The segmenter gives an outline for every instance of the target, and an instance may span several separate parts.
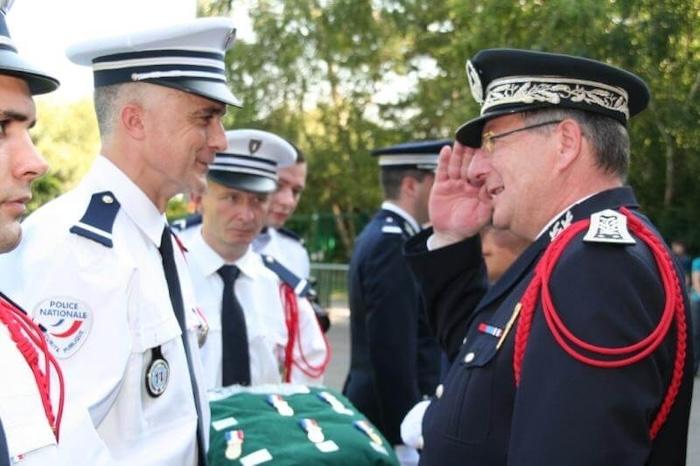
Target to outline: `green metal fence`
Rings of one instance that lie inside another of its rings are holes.
[[[311,263],[311,276],[316,279],[315,288],[318,294],[319,302],[326,309],[333,307],[347,307],[348,303],[347,290],[347,275],[349,266],[346,264],[322,263]]]

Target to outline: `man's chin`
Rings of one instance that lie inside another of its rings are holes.
[[[18,231],[16,233],[11,231],[6,230],[4,231],[0,230],[0,254],[9,252],[13,250],[20,244],[21,238],[21,231],[18,224]]]
[[[268,226],[279,229],[283,227],[287,220],[288,216],[280,215],[271,215],[268,219]]]

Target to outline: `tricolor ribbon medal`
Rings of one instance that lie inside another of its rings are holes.
[[[367,421],[363,420],[358,420],[353,422],[354,427],[364,433],[371,441],[373,443],[377,445],[382,445],[382,440],[371,425]]]
[[[352,415],[355,413],[346,407],[331,393],[326,391],[322,391],[317,393],[317,397],[331,406],[334,411],[341,414]]]
[[[268,395],[266,402],[276,409],[281,416],[290,416],[294,415],[294,411],[285,400],[281,396],[276,394]]]
[[[302,429],[306,432],[309,440],[314,443],[319,443],[324,442],[325,438],[321,428],[317,421],[311,419],[305,418],[299,420],[299,424]]]
[[[227,444],[225,452],[225,457],[230,460],[234,460],[240,457],[242,450],[242,444],[244,440],[245,435],[243,430],[233,430],[225,432],[225,437]]]
[[[503,333],[503,329],[482,322],[482,323],[479,324],[478,329],[481,333],[485,333],[493,336],[497,338],[501,337]]]

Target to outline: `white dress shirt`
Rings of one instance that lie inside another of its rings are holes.
[[[252,385],[282,383],[281,371],[284,361],[284,350],[287,343],[288,333],[285,321],[285,311],[281,295],[279,278],[263,264],[262,258],[249,247],[246,253],[234,263],[242,271],[235,283],[234,292],[244,312],[248,341]],[[209,331],[202,353],[207,388],[222,387],[222,341],[221,314],[223,281],[216,271],[227,262],[207,244],[201,234],[201,225],[186,231],[187,257],[198,301],[208,321]],[[305,358],[313,365],[319,364],[325,359],[327,352],[325,340],[317,322],[312,308],[306,299],[298,298],[301,347]],[[310,377],[294,366],[291,372],[291,383],[319,384],[323,377]],[[295,348],[293,355],[295,362],[301,359],[300,348]]]
[[[196,465],[196,439],[197,415],[180,329],[173,311],[158,249],[166,218],[139,188],[111,162],[100,156],[77,188],[44,205],[23,223],[23,240],[17,249],[0,257],[0,273],[6,293],[48,329],[49,341],[59,359],[66,381],[66,419],[63,426],[66,437],[74,429],[80,429],[79,449],[81,464],[100,465],[117,461],[122,464],[151,466]],[[113,248],[68,231],[83,217],[93,194],[109,190],[120,204],[112,230]],[[197,312],[184,254],[174,251],[182,292],[194,369],[199,385],[203,426],[209,426],[209,410],[205,395],[196,332],[203,323]],[[163,394],[157,398],[148,394],[145,379],[154,348],[159,348],[169,365],[169,381]],[[62,307],[79,311],[83,317],[79,331],[68,340],[56,336],[52,329],[64,330],[64,321],[46,316],[46,309],[57,311]],[[79,420],[86,418],[84,407],[88,409],[92,424],[88,429]]]

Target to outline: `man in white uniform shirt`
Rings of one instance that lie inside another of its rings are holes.
[[[46,371],[43,365],[47,355],[42,348],[45,338],[41,330],[25,316],[22,310],[0,292],[0,360],[2,364],[3,382],[0,386],[0,465],[4,466],[13,463],[25,465],[56,464],[59,460],[56,448],[61,421],[59,413],[61,401],[60,367],[50,366]],[[31,197],[31,183],[47,171],[47,163],[36,150],[28,132],[37,118],[33,96],[53,91],[59,86],[58,81],[24,60],[18,53],[12,42],[5,18],[9,6],[7,1],[1,1],[0,6],[0,112],[3,120],[0,147],[0,254],[16,248],[21,238],[21,218]],[[51,394],[41,380],[50,380],[54,388]],[[0,290],[5,290],[4,277],[0,281]]]
[[[208,188],[203,196],[194,198],[202,215],[202,224],[187,230],[182,235],[189,251],[188,259],[198,300],[211,327],[202,352],[208,388],[237,384],[246,385],[287,382],[310,384],[320,383],[330,354],[309,302],[289,289],[303,294],[305,282],[280,269],[280,265],[268,256],[264,258],[252,250],[251,244],[263,225],[269,204],[269,193],[275,190],[277,179],[276,164],[293,164],[295,154],[292,146],[283,139],[268,132],[256,130],[235,130],[227,132],[228,148],[217,156],[210,168]],[[283,285],[285,279],[291,288]],[[283,280],[273,270],[282,274]],[[288,326],[287,321],[296,323]]]
[[[302,193],[306,186],[307,170],[307,164],[302,151],[292,144],[296,157],[295,163],[279,168],[277,189],[270,195],[270,205],[265,222],[265,227],[254,241],[253,247],[256,252],[270,255],[298,276],[307,279],[310,275],[310,262],[308,252],[299,236],[291,230],[284,228],[285,224],[297,208]]]
[[[201,326],[182,249],[173,239],[164,215],[168,199],[180,192],[202,192],[206,185],[206,173],[215,153],[227,147],[221,120],[228,104],[238,104],[225,83],[224,52],[231,44],[235,29],[227,18],[206,18],[178,26],[81,43],[67,50],[72,62],[94,67],[95,105],[103,147],[88,174],[75,189],[40,208],[24,223],[25,239],[18,249],[0,259],[0,275],[7,278],[8,292],[48,330],[49,347],[60,361],[66,377],[67,409],[86,406],[94,425],[84,436],[85,445],[99,444],[99,450],[85,449],[85,464],[99,465],[110,463],[156,466],[205,465],[209,417],[196,334]]]

